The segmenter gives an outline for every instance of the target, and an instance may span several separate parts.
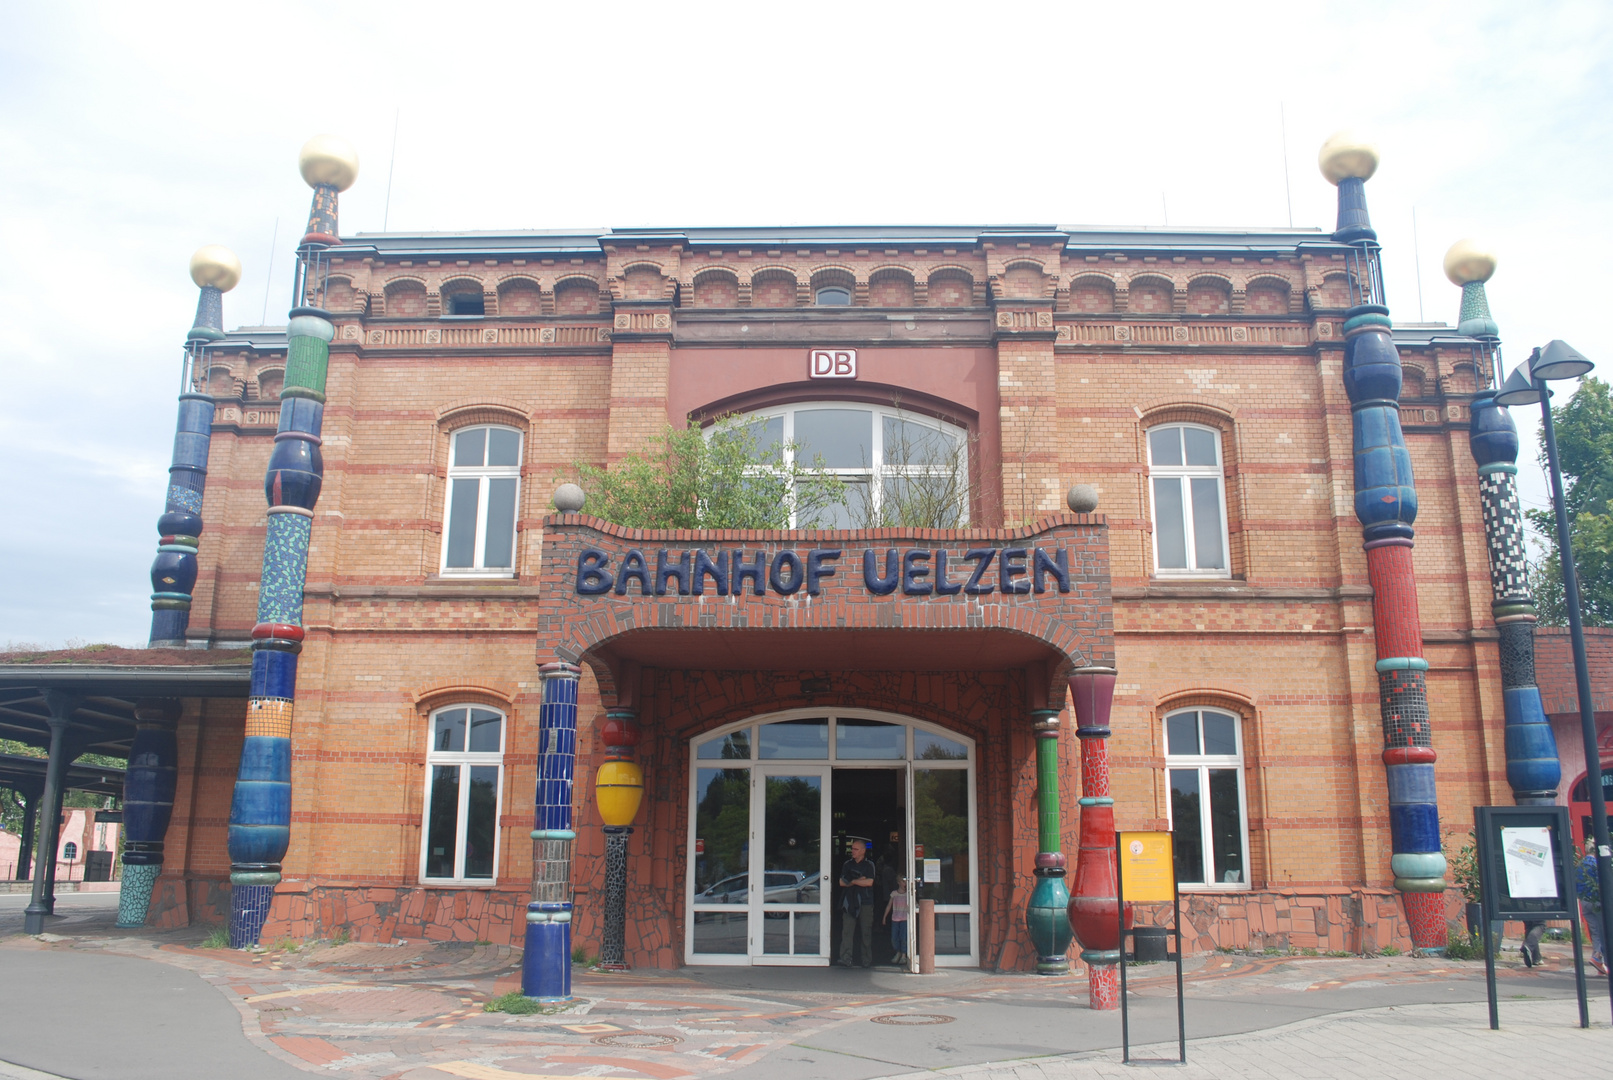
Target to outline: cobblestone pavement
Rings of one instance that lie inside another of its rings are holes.
[[[533,1016],[484,1012],[484,1003],[519,986],[519,953],[506,947],[407,942],[390,945],[326,943],[249,953],[198,947],[206,930],[128,933],[94,917],[65,921],[43,940],[15,935],[0,942],[0,973],[8,950],[57,950],[143,958],[190,971],[235,1006],[248,1041],[279,1062],[328,1076],[405,1080],[602,1077],[620,1080],[662,1080],[721,1075],[734,1080],[927,1076],[1055,1078],[1132,1075],[1120,1064],[1118,1016],[1087,1011],[1085,979],[951,970],[926,978],[879,970],[727,968],[611,974],[576,970],[574,1006]],[[1346,958],[1209,954],[1187,964],[1188,1068],[1175,1075],[1276,1077],[1471,1075],[1607,1075],[1613,1052],[1605,987],[1593,984],[1592,1029],[1578,1030],[1567,946],[1548,944],[1545,969],[1524,970],[1513,948],[1500,965],[1503,1031],[1487,1031],[1482,963],[1404,957]],[[1136,1058],[1176,1057],[1174,969],[1156,965],[1133,969],[1132,1024]]]

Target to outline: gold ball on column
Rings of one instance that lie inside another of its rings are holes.
[[[225,292],[229,291],[237,285],[242,275],[242,265],[235,253],[222,245],[207,245],[197,250],[190,259],[189,269],[191,278],[198,287],[214,286]]]

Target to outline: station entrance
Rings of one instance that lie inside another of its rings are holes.
[[[829,713],[798,710],[754,719],[697,737],[692,744],[686,961],[691,964],[827,965],[837,953],[844,914],[838,876],[854,836],[868,840],[875,884],[873,964],[888,964],[895,954],[883,916],[887,898],[902,877],[914,882],[916,899],[935,899],[937,964],[978,966],[978,875],[976,863],[975,748],[973,741],[939,727],[892,714],[847,709]],[[860,941],[855,960],[863,964]]]

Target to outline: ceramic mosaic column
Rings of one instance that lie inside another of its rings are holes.
[[[1507,779],[1517,805],[1554,805],[1562,770],[1553,732],[1544,712],[1540,692],[1535,680],[1533,631],[1538,615],[1528,587],[1524,522],[1517,489],[1518,433],[1507,408],[1495,402],[1496,390],[1481,390],[1472,403],[1469,440],[1480,478],[1480,496],[1492,581],[1492,613],[1499,634]],[[1478,349],[1497,373],[1501,366],[1498,328],[1491,316],[1484,285],[1496,269],[1496,256],[1467,241],[1460,241],[1448,251],[1443,264],[1448,278],[1463,289],[1458,332],[1480,339]]]
[[[1318,159],[1324,177],[1338,186],[1338,227],[1332,239],[1348,245],[1352,300],[1345,322],[1344,386],[1351,405],[1354,460],[1355,512],[1362,525],[1372,601],[1392,847],[1391,866],[1396,888],[1401,891],[1414,947],[1442,953],[1447,939],[1444,898],[1446,862],[1442,853],[1426,683],[1427,661],[1421,656],[1421,633],[1412,555],[1417,499],[1412,471],[1399,420],[1402,369],[1383,292],[1379,247],[1367,213],[1363,187],[1378,165],[1376,150],[1357,139],[1340,133],[1324,144]]]
[[[570,663],[556,662],[540,667],[543,686],[539,725],[538,775],[536,784],[532,900],[527,909],[522,976],[522,994],[547,1001],[568,1000],[571,995],[571,924],[573,909],[570,870],[575,837],[572,808],[580,668]]]
[[[1110,668],[1087,668],[1077,671],[1069,680],[1081,746],[1082,789],[1079,849],[1067,920],[1082,949],[1080,958],[1088,964],[1089,1004],[1093,1010],[1113,1010],[1119,1008],[1119,981],[1117,968],[1120,958],[1114,816],[1106,742],[1111,733],[1109,724],[1116,673]]]
[[[337,193],[353,184],[358,161],[350,146],[330,136],[318,136],[303,147],[298,165],[314,193],[309,223],[297,250],[292,307],[287,328],[287,360],[277,433],[265,478],[267,525],[256,622],[252,632],[253,664],[244,738],[228,829],[231,876],[230,946],[239,948],[257,944],[289,844],[291,800],[291,739],[298,658],[303,642],[302,608],[313,512],[323,482],[320,444],[328,355],[335,328],[328,312],[312,305],[325,286],[326,249],[336,242]]]
[[[117,922],[119,928],[143,927],[149,910],[153,888],[163,866],[165,833],[170,821],[177,780],[177,749],[176,724],[181,710],[177,700],[141,700],[135,705],[136,734],[131,746],[124,786],[124,842]]]
[[[1066,951],[1072,936],[1068,915],[1070,895],[1065,882],[1067,859],[1062,855],[1058,779],[1058,745],[1060,730],[1058,710],[1045,709],[1032,711],[1032,725],[1035,736],[1037,768],[1038,852],[1035,863],[1036,882],[1026,911],[1026,926],[1038,954],[1037,971],[1044,974],[1067,974],[1069,969]]]
[[[239,282],[242,268],[237,257],[225,247],[212,245],[199,249],[190,260],[190,276],[201,290],[194,325],[188,333],[182,371],[177,425],[164,512],[158,520],[159,548],[150,572],[152,619],[149,641],[150,648],[184,648],[194,585],[197,577],[197,550],[203,526],[201,518],[214,410],[213,398],[197,388],[207,380],[207,347],[222,337],[222,296]]]
[[[627,971],[625,937],[628,888],[627,845],[642,798],[643,786],[642,770],[632,758],[640,739],[636,711],[619,708],[608,711],[601,733],[610,758],[600,764],[596,776],[596,797],[606,841],[604,918],[599,965],[603,970]]]

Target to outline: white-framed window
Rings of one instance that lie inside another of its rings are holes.
[[[782,461],[812,468],[818,460],[847,486],[845,504],[828,508],[818,526],[839,529],[910,525],[935,528],[962,527],[969,519],[968,432],[960,426],[909,411],[850,402],[802,402],[746,414],[739,422],[752,426],[763,460]]]
[[[457,704],[440,708],[431,712],[426,767],[427,772],[420,877],[427,881],[491,883],[496,875],[506,715],[499,710],[479,705]]]
[[[1165,717],[1163,726],[1177,884],[1222,888],[1247,888],[1249,884],[1247,852],[1247,820],[1240,717],[1214,708],[1174,711]]]
[[[1147,433],[1155,569],[1158,576],[1230,576],[1223,459],[1220,433],[1213,428],[1194,424],[1175,424],[1151,428]]]
[[[852,294],[850,290],[842,286],[825,286],[816,290],[815,301],[817,306],[850,306],[852,302]]]
[[[508,576],[514,572],[516,510],[518,503],[522,442],[521,432],[503,426],[475,426],[452,432],[444,521],[441,572],[448,575]]]

